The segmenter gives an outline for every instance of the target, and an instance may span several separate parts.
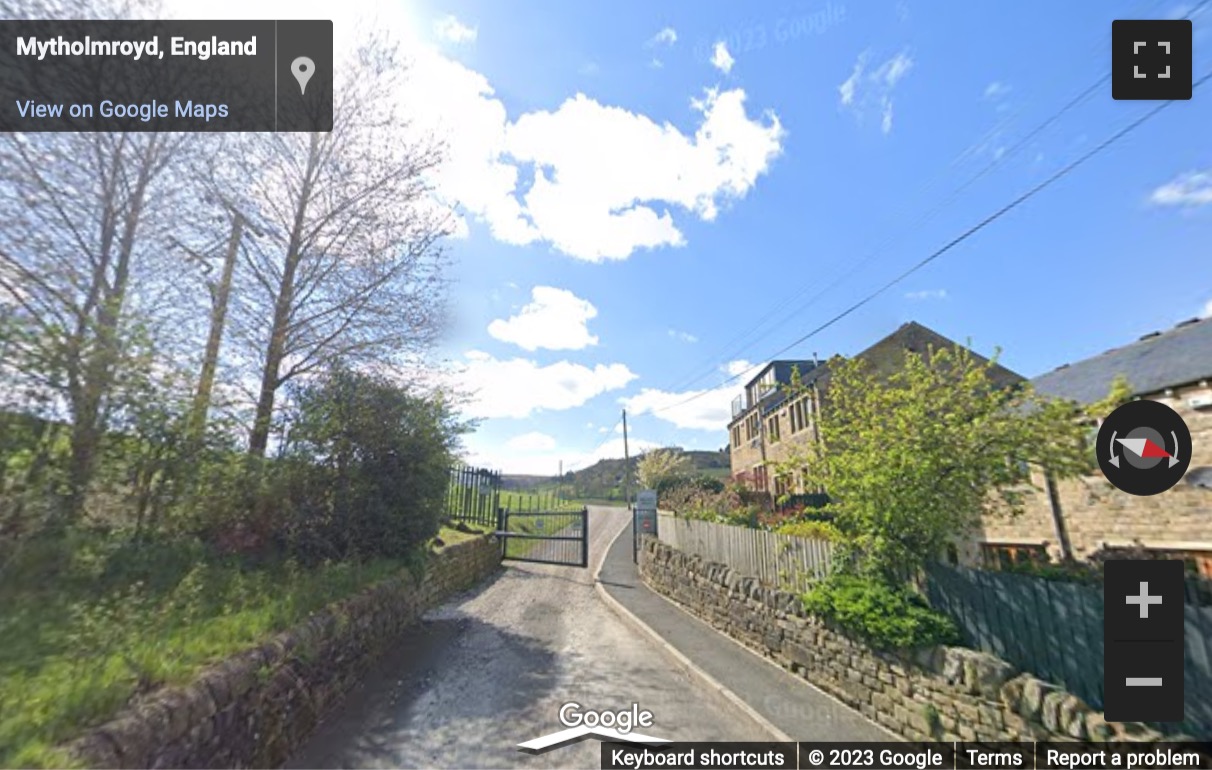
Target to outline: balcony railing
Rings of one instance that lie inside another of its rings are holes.
[[[731,412],[734,419],[742,413],[748,408],[744,394],[742,394],[733,399]]]

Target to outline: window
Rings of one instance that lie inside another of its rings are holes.
[[[777,475],[774,480],[774,491],[776,497],[782,497],[782,496],[790,493],[790,485],[787,477],[783,475]]]
[[[1045,564],[1050,562],[1046,547],[1040,544],[1001,544],[983,543],[981,547],[983,564],[987,569],[1002,570],[1010,569],[1017,565],[1030,564]]]
[[[731,431],[732,441],[732,447],[739,447],[741,443],[741,428],[739,424],[733,427]]]
[[[777,414],[768,419],[767,424],[767,433],[770,443],[777,443],[780,439],[780,418]]]
[[[790,427],[790,432],[794,434],[811,427],[811,422],[812,404],[810,395],[804,395],[791,404],[789,411]]]
[[[760,432],[760,416],[756,411],[748,417],[746,421],[746,440],[752,440],[757,438]]]

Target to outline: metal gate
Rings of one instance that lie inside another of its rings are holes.
[[[503,559],[515,561],[582,567],[588,567],[588,516],[587,507],[577,511],[551,512],[514,512],[504,509],[500,511],[497,537],[501,539]]]

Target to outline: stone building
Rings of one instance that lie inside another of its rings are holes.
[[[1185,558],[1192,569],[1212,578],[1212,387],[1212,318],[1186,320],[1170,330],[1148,334],[1131,343],[1079,362],[1064,365],[1031,381],[1039,393],[1090,403],[1106,397],[1117,374],[1126,377],[1135,397],[1161,401],[1180,413],[1192,433],[1192,460],[1186,476],[1177,486],[1157,496],[1139,497],[1115,489],[1100,474],[1052,483],[1039,471],[1032,478],[1039,491],[1031,495],[1023,514],[1012,519],[987,517],[961,549],[960,559],[970,564],[1000,568],[1020,560],[1085,559],[1096,552],[1141,547],[1175,558]]]
[[[827,409],[828,363],[815,360],[773,360],[747,382],[743,393],[732,403],[732,419],[729,425],[729,442],[732,478],[769,494],[776,499],[784,494],[806,494],[802,479],[774,476],[769,470],[772,465],[784,460],[818,440],[816,418],[823,404]],[[916,322],[909,322],[855,356],[866,361],[876,375],[888,375],[902,367],[906,352],[925,354],[930,350],[957,347],[958,343]],[[1023,381],[1023,377],[999,365],[993,371],[993,381],[1007,385]],[[791,383],[794,371],[799,373],[804,390],[789,401],[785,386]],[[978,361],[988,361],[979,355],[973,354]]]

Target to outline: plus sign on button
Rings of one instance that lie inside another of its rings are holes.
[[[1112,22],[1112,95],[1115,100],[1189,100],[1192,95],[1193,68],[1192,63],[1192,22],[1188,19],[1175,20],[1116,20]]]
[[[1184,714],[1184,563],[1177,560],[1111,560],[1104,563],[1104,710],[1107,721],[1181,722]]]

